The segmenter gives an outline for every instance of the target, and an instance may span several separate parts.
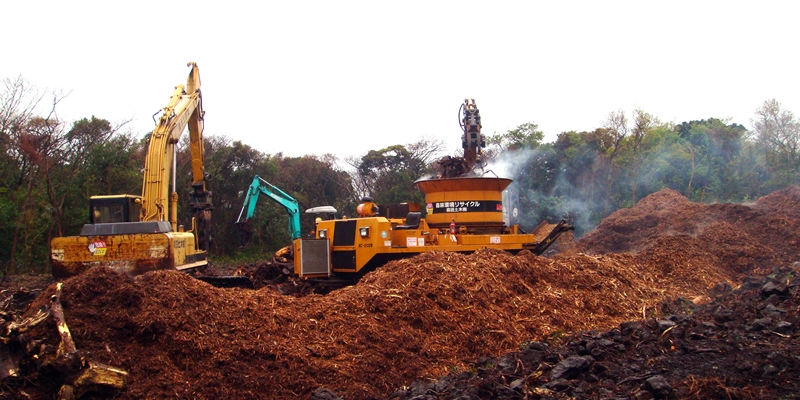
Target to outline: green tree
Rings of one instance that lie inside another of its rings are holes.
[[[756,111],[756,117],[753,121],[757,141],[762,147],[768,163],[779,172],[775,177],[778,185],[796,184],[800,183],[800,132],[800,123],[791,111],[783,109],[780,103],[774,99],[765,101]]]
[[[51,236],[62,236],[66,234],[76,234],[82,225],[87,222],[89,196],[107,194],[140,193],[142,181],[141,172],[144,157],[140,157],[140,144],[129,133],[117,134],[124,125],[112,126],[109,121],[92,116],[75,121],[70,129],[59,139],[57,150],[52,153],[45,176],[48,202],[53,214]]]
[[[486,140],[489,146],[494,145],[500,148],[501,151],[511,151],[520,150],[525,148],[532,149],[539,147],[544,139],[544,133],[538,129],[538,125],[532,122],[528,122],[517,126],[517,128],[509,130],[502,134],[496,134],[488,136]]]
[[[647,143],[646,138],[660,125],[660,121],[653,115],[638,108],[634,110],[634,116],[633,127],[627,143],[630,154],[630,167],[629,167],[631,187],[631,205],[635,205],[639,199],[640,173],[641,166],[647,150],[643,148],[643,144]]]
[[[211,236],[210,251],[213,255],[234,254],[239,246],[237,230],[235,224],[243,203],[243,192],[246,191],[255,175],[267,176],[276,167],[268,162],[263,154],[240,141],[233,141],[222,135],[204,135],[204,165],[206,189],[212,192],[211,201],[214,208],[211,217]],[[192,216],[190,204],[193,190],[190,142],[189,135],[184,135],[179,146],[176,161],[176,188],[179,195],[179,224],[190,225]]]
[[[362,157],[357,168],[358,177],[366,192],[370,194],[378,204],[398,203],[405,201],[421,201],[420,195],[415,191],[414,182],[416,178],[413,168],[415,163],[410,152],[403,145],[395,145],[379,150],[372,150]]]
[[[49,108],[42,107],[45,116],[39,116],[37,110],[46,96],[20,77],[15,80],[4,80],[5,89],[0,95],[0,145],[2,161],[0,184],[5,194],[2,217],[10,219],[2,221],[0,233],[6,244],[3,251],[2,273],[22,267],[26,270],[42,265],[48,250],[46,242],[50,219],[46,198],[46,185],[42,185],[63,141],[63,124],[55,116],[56,107],[63,96],[56,92],[52,93],[52,102]]]
[[[614,184],[622,181],[622,172],[623,168],[617,163],[617,157],[622,147],[622,143],[629,135],[628,120],[623,110],[619,110],[610,112],[602,128],[608,133],[609,141],[607,144],[603,160],[605,164],[605,184],[607,188],[611,188]],[[606,190],[604,201],[603,215],[608,215],[612,211],[612,204],[616,203],[614,197],[618,198],[619,192],[612,190]]]
[[[597,224],[603,215],[603,200],[610,188],[605,181],[608,164],[604,162],[604,156],[611,143],[611,136],[606,129],[599,128],[591,132],[565,132],[559,135],[553,146],[557,156],[560,173],[558,183],[553,194],[564,199],[569,199],[572,205],[568,212],[575,217],[580,217],[580,221],[575,221],[579,233]],[[551,220],[557,215],[549,215]]]
[[[407,146],[395,145],[379,150],[372,150],[359,159],[351,158],[346,161],[354,168],[352,181],[355,188],[354,192],[358,198],[369,195],[379,204],[391,204],[407,202],[415,202],[420,203],[424,201],[424,196],[416,187],[414,181],[433,174],[432,164],[440,155],[443,145],[441,141],[424,138]]]

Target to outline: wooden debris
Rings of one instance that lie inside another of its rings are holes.
[[[100,363],[91,361],[82,356],[76,346],[65,318],[61,299],[63,291],[63,283],[59,282],[54,285],[54,293],[50,295],[47,307],[36,308],[33,314],[26,317],[20,322],[12,321],[6,324],[4,330],[6,334],[3,338],[0,351],[3,356],[0,363],[3,367],[0,378],[18,375],[21,359],[28,357],[34,365],[38,365],[37,369],[50,370],[58,373],[66,383],[61,386],[56,397],[62,400],[70,400],[77,399],[89,392],[111,393],[124,389],[128,375],[126,371]],[[27,356],[19,352],[12,358],[10,348],[26,348],[24,344],[29,341],[21,335],[30,331],[46,321],[49,316],[53,316],[53,321],[57,331],[58,343],[55,354],[49,354],[46,346],[36,346],[28,348],[31,352]]]

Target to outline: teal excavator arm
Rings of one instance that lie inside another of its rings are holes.
[[[298,201],[278,188],[256,175],[253,180],[245,196],[244,204],[236,224],[244,235],[245,242],[249,242],[252,231],[250,224],[250,220],[254,215],[258,199],[262,193],[285,208],[289,217],[288,225],[292,240],[302,237],[301,229],[300,210]]]

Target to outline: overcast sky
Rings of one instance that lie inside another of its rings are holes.
[[[501,133],[527,122],[537,123],[550,143],[560,132],[600,128],[610,111],[622,109],[629,115],[637,106],[668,123],[722,117],[751,128],[750,119],[765,100],[775,98],[794,113],[800,113],[798,43],[800,3],[792,1],[510,1],[413,1],[393,2],[371,1],[154,2],[8,0],[3,2],[0,34],[3,39],[0,78],[22,77],[39,88],[70,93],[58,107],[59,116],[70,121],[93,115],[115,123],[131,118],[130,129],[141,137],[155,126],[151,116],[166,104],[176,84],[186,82],[188,61],[196,61],[201,73],[206,135],[223,135],[270,154],[359,156],[390,145],[412,143],[426,136],[445,140],[450,154],[460,148],[458,110],[465,97],[476,99],[486,134]]]

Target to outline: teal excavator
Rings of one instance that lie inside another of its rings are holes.
[[[254,215],[258,199],[263,194],[285,208],[288,215],[288,226],[292,241],[302,236],[301,229],[300,210],[298,201],[290,195],[256,175],[253,179],[245,196],[244,204],[236,223],[240,233],[243,245],[247,245],[251,242],[253,230],[251,220]]]
[[[292,241],[302,238],[302,233],[299,204],[297,200],[282,190],[257,175],[253,179],[247,191],[242,209],[239,214],[236,224],[240,234],[241,243],[243,247],[250,244],[253,234],[252,219],[254,215],[259,197],[264,195],[283,207],[286,211],[288,216],[288,228]],[[333,219],[337,210],[330,206],[319,206],[305,210],[306,214],[316,215],[320,219]],[[292,246],[288,245],[274,254],[278,257],[284,257],[291,256]]]
[[[238,230],[242,247],[248,246],[252,241],[253,233],[252,219],[255,214],[256,207],[260,196],[264,195],[285,208],[288,215],[288,228],[293,241],[302,236],[299,204],[296,199],[257,175],[255,175],[246,193],[242,209],[235,224]],[[244,276],[236,275],[232,276],[201,276],[197,278],[219,287],[236,287],[253,288],[252,280]],[[291,257],[292,246],[287,246],[275,253],[275,257]]]

